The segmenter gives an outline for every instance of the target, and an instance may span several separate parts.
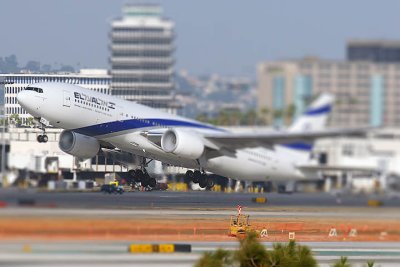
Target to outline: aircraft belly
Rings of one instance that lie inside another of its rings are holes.
[[[238,153],[238,157],[235,158],[226,156],[210,159],[207,163],[207,169],[212,172],[230,178],[242,180],[261,181],[286,180],[288,179],[295,180],[303,178],[300,173],[294,167],[289,165],[284,162],[278,162],[256,159],[251,157],[247,157]]]
[[[223,156],[210,159],[206,161],[205,170],[226,177],[235,179],[257,181],[264,181],[290,179],[298,179],[302,178],[300,172],[292,165],[280,158],[272,157],[267,159],[249,155],[243,152],[239,151],[235,157]],[[197,161],[179,157],[174,154],[165,152],[159,147],[138,132],[128,133],[102,139],[103,140],[111,143],[120,149],[141,156],[157,160],[175,166],[179,166],[191,169],[199,169]]]

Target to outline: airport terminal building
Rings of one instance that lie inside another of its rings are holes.
[[[173,53],[175,49],[174,43],[174,23],[170,20],[163,18],[162,9],[160,6],[147,4],[137,5],[132,5],[128,4],[123,7],[123,17],[118,19],[113,20],[111,25],[110,42],[110,58],[112,82],[111,83],[112,94],[119,97],[173,113],[176,113],[176,108],[174,102],[174,91],[175,87],[174,78],[174,60]]]
[[[302,59],[260,63],[257,68],[258,82],[258,106],[259,110],[267,108],[276,125],[279,126],[283,124],[280,114],[284,113],[291,105],[295,112],[295,117],[303,112],[309,100],[318,93],[325,92],[333,93],[337,98],[329,125],[336,127],[361,126],[400,126],[400,91],[400,63],[377,63],[370,61],[346,61],[328,60],[317,58],[302,58]]]

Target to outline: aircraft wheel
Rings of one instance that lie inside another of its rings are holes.
[[[200,180],[202,175],[200,171],[196,170],[195,172],[194,170],[193,177],[193,183],[199,183]]]
[[[42,137],[42,141],[43,143],[47,143],[48,141],[48,136],[47,135],[43,135]]]
[[[42,143],[42,135],[38,135],[37,137],[37,141],[40,143]]]
[[[144,178],[145,174],[140,170],[136,170],[135,173],[135,177],[134,175],[135,179],[134,177],[135,182],[141,182]]]
[[[192,170],[188,170],[185,175],[185,176],[191,180],[193,179],[193,176],[194,174]]]
[[[208,180],[208,178],[206,174],[202,174],[199,181],[199,186],[202,188],[206,188]]]
[[[141,179],[141,184],[143,187],[147,187],[149,185],[150,179],[151,179],[147,173],[143,174],[143,175]]]
[[[155,188],[157,184],[157,182],[155,178],[150,178],[148,182],[148,185],[153,188]]]
[[[131,170],[128,171],[128,173],[131,177],[135,178],[136,176],[136,170],[131,169]]]
[[[214,188],[212,187],[216,184],[215,183],[213,179],[208,177],[207,180],[207,186],[205,186],[209,189]]]

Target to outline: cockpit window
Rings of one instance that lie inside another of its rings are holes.
[[[26,87],[25,90],[29,90],[34,91],[39,93],[43,93],[43,90],[41,88],[33,87]]]

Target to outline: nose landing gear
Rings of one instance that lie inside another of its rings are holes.
[[[39,126],[38,128],[41,129],[42,132],[43,133],[37,136],[37,141],[40,143],[47,143],[48,141],[48,136],[46,134],[46,130],[45,132],[46,126],[47,125],[43,123],[41,118],[38,118]]]
[[[48,136],[45,134],[41,135],[38,135],[37,137],[37,141],[40,143],[47,143],[48,141]]]

